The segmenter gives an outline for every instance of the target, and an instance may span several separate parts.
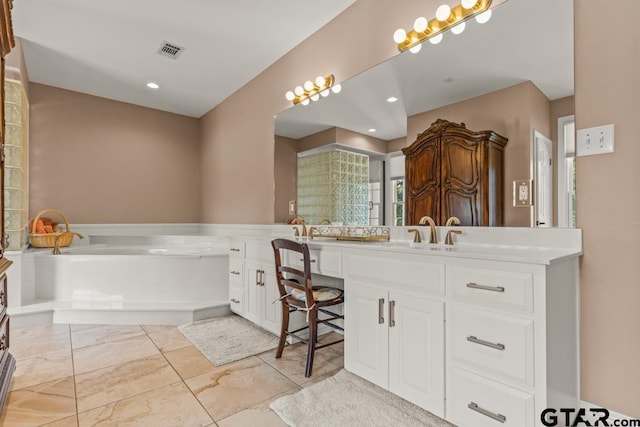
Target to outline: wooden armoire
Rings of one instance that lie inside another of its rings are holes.
[[[0,413],[2,412],[15,366],[15,360],[9,352],[9,317],[7,313],[7,281],[6,272],[11,263],[4,255],[3,247],[4,243],[4,154],[5,129],[4,108],[4,83],[5,57],[15,45],[11,22],[11,10],[12,4],[11,0],[0,0],[0,57],[1,61],[0,74],[0,116],[1,120],[0,129],[0,212],[1,216],[0,221]]]
[[[418,135],[416,140],[409,146],[402,150],[405,155],[405,225],[416,225],[423,216],[430,216],[437,225],[444,225],[448,218],[452,216],[459,218],[461,226],[500,226],[503,222],[503,175],[504,149],[508,139],[490,130],[475,132],[467,129],[464,123],[459,124],[439,119],[426,130]]]

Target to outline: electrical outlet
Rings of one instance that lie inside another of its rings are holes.
[[[296,204],[295,200],[291,200],[287,203],[289,203],[289,206],[288,211],[289,215],[295,215],[296,213]]]
[[[529,207],[533,205],[532,193],[533,189],[533,185],[532,180],[513,180],[513,207]]]
[[[593,155],[607,153],[612,153],[614,150],[614,124],[577,130],[577,149],[576,156],[582,156]]]

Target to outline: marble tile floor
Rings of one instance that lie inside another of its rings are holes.
[[[286,348],[282,358],[276,359],[274,350],[218,367],[209,362],[174,326],[115,325],[55,325],[12,328],[10,350],[17,360],[10,390],[0,422],[0,426],[94,426],[98,425],[161,426],[285,426],[276,414],[269,409],[269,404],[278,397],[292,393],[334,374],[343,367],[343,346],[339,344],[316,351],[312,378],[305,378],[306,345],[298,344]],[[335,340],[331,333],[320,340]]]

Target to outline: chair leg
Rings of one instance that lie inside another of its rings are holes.
[[[278,346],[275,358],[281,358],[286,341],[288,328],[289,328],[289,307],[282,301],[282,313],[281,332]]]
[[[317,318],[318,314],[317,307],[309,311],[309,328],[308,349],[307,360],[305,372],[305,377],[310,377],[312,372],[312,367],[314,358],[314,354],[317,341],[317,331],[318,325]]]

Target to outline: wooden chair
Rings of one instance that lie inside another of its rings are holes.
[[[325,307],[333,306],[344,303],[343,290],[330,287],[312,287],[311,264],[308,245],[285,239],[274,239],[272,245],[274,250],[277,284],[282,305],[282,322],[280,339],[275,358],[281,358],[287,337],[291,336],[307,344],[308,348],[305,377],[311,376],[315,350],[345,341],[344,339],[321,345],[317,344],[318,323],[324,324],[336,330],[345,331],[342,327],[330,322],[339,319],[344,319],[344,316],[325,309]],[[289,322],[290,312],[306,311],[307,326],[289,332]],[[291,255],[298,259],[302,258],[303,264],[303,270],[285,265],[284,258],[285,251],[291,251]],[[309,331],[307,340],[295,334],[306,329]],[[318,318],[320,313],[330,316],[323,319]]]

